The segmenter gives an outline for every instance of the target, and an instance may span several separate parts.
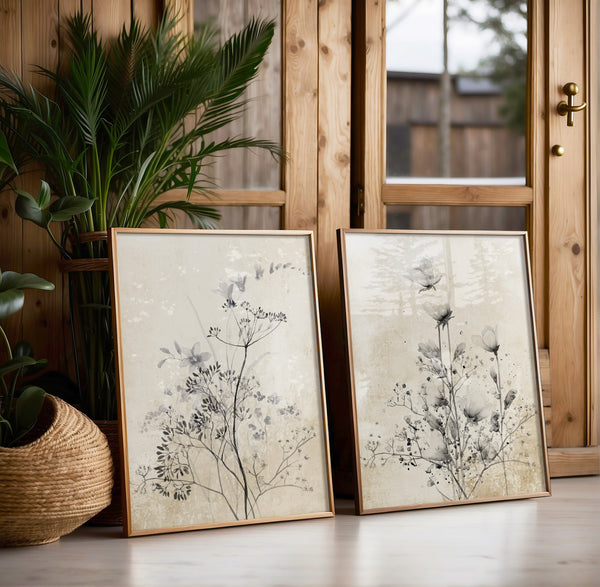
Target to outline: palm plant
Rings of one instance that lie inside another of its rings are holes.
[[[65,259],[106,257],[106,241],[93,241],[83,235],[119,226],[139,227],[154,217],[163,228],[175,210],[180,210],[199,227],[210,228],[219,217],[215,209],[189,201],[193,192],[209,193],[211,187],[210,160],[228,150],[238,148],[264,148],[277,157],[282,153],[275,143],[250,137],[236,137],[217,140],[210,137],[242,114],[246,104],[243,93],[256,75],[273,36],[274,22],[254,19],[244,29],[219,45],[214,27],[206,25],[192,39],[174,29],[177,21],[167,10],[154,31],[143,28],[135,18],[110,44],[102,41],[93,27],[90,16],[79,12],[65,22],[71,51],[69,65],[53,71],[39,67],[39,73],[53,81],[54,95],[46,95],[7,71],[0,71],[0,130],[4,130],[18,168],[33,163],[46,177],[38,196],[17,190],[16,213],[46,230]],[[88,390],[82,397],[83,410],[95,418],[110,419],[116,416],[113,372],[109,282],[106,274],[96,272],[77,276],[80,285],[79,302],[87,315],[80,314],[82,347],[90,353],[84,359]],[[186,189],[187,198],[168,201],[158,197],[173,189]],[[0,187],[15,178],[11,173],[0,181]],[[60,235],[53,230],[53,223],[61,223]]]

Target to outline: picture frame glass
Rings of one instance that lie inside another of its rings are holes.
[[[333,507],[311,233],[297,232],[176,231],[172,230],[116,229],[111,234],[115,321],[125,496],[125,534],[133,535],[333,515]]]
[[[354,425],[357,480],[357,512],[362,513],[549,495],[549,481],[526,233],[500,233],[339,230]]]

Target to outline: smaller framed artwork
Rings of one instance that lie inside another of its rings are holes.
[[[334,516],[329,454],[312,233],[295,231],[253,232],[183,230],[112,229],[111,236],[114,329],[116,345],[124,493],[124,532],[128,536],[266,522]]]
[[[356,511],[360,514],[550,495],[550,487],[526,232],[501,233],[339,230],[338,235],[347,338],[356,468]]]

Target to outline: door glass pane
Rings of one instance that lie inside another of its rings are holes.
[[[277,230],[281,228],[281,208],[274,206],[214,206],[222,216],[217,225],[221,229],[244,230],[248,229],[263,230]]]
[[[465,177],[471,183],[509,185],[524,185],[527,66],[527,2],[523,0],[386,0],[387,114],[387,183],[466,183]]]
[[[261,66],[258,78],[251,84],[244,98],[249,100],[244,116],[206,138],[207,141],[246,136],[281,143],[282,130],[281,83],[281,0],[241,0],[234,2],[230,0],[194,0],[194,18],[196,28],[208,21],[212,22],[218,27],[222,41],[239,31],[254,17],[274,19],[276,24],[275,33],[268,52]],[[223,156],[215,158],[207,172],[209,176],[215,179],[216,187],[226,189],[280,189],[280,164],[264,149],[237,149],[224,152]]]
[[[522,207],[429,206],[403,206],[395,205],[387,207],[387,227],[397,229],[436,230],[526,230],[526,209]]]

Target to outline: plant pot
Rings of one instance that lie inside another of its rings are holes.
[[[110,503],[113,480],[113,464],[106,437],[94,423],[82,413],[67,403],[51,395],[47,395],[35,434],[40,435],[25,445],[13,448],[0,448],[0,546],[34,545],[50,543],[71,532],[91,518]]]
[[[94,420],[111,420],[117,418],[117,410],[112,322],[112,306],[110,286],[109,263],[107,256],[107,232],[101,232],[78,234],[78,243],[74,250],[73,254],[90,256],[59,261],[59,269],[69,277],[69,295],[75,365],[78,386],[80,391],[80,405],[83,412]]]

